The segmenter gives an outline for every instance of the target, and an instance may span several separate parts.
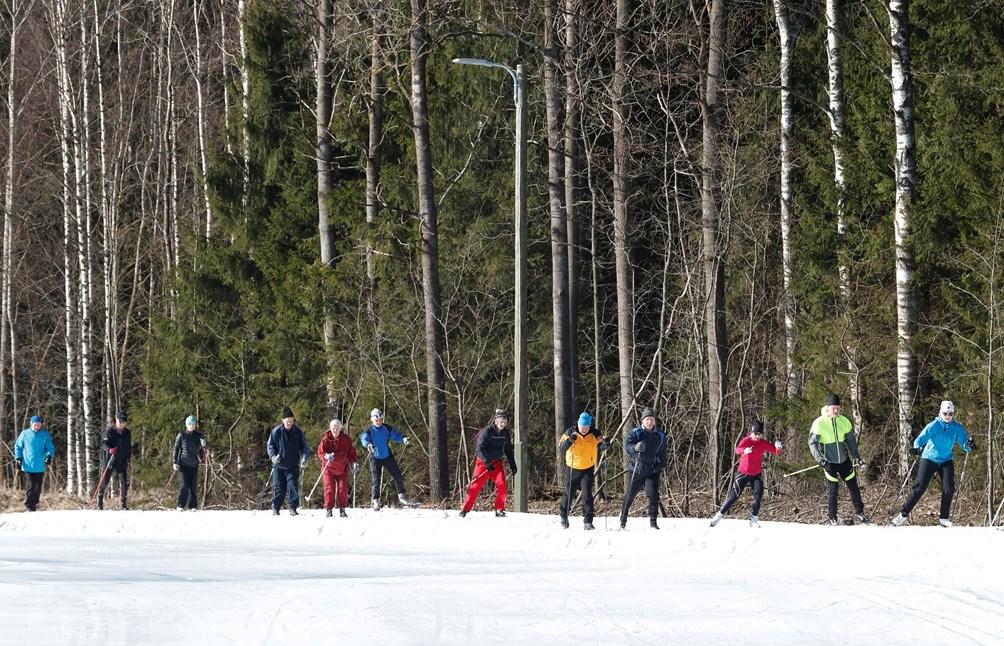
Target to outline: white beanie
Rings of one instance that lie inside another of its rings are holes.
[[[940,405],[940,414],[950,413],[954,413],[955,408],[953,402],[948,400],[943,400]]]
[[[370,417],[372,419],[377,418],[381,418],[384,416],[379,408],[375,408],[371,410]]]

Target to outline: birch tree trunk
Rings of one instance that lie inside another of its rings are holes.
[[[773,0],[774,11],[780,39],[780,224],[782,244],[783,304],[786,358],[786,394],[789,399],[797,396],[801,390],[801,380],[796,361],[798,339],[796,325],[797,303],[792,288],[793,259],[792,254],[792,239],[794,222],[792,176],[793,111],[793,97],[791,91],[792,74],[791,68],[797,34],[791,24],[785,0]]]
[[[845,136],[845,107],[840,22],[843,0],[828,0],[826,5],[829,115],[834,166],[834,184],[836,191],[836,222],[838,249],[838,275],[844,316],[849,318],[851,298],[851,280],[846,248],[847,225],[845,212],[846,182],[844,158]],[[844,349],[847,360],[852,417],[858,433],[863,431],[863,418],[861,412],[859,371],[857,360],[856,344],[849,332],[844,341]]]
[[[195,49],[194,53],[195,61],[193,76],[196,85],[197,125],[197,142],[201,176],[199,184],[202,190],[205,212],[204,238],[208,241],[211,235],[213,224],[213,215],[210,202],[208,185],[206,180],[208,173],[205,126],[206,119],[204,105],[203,70],[203,61],[201,31],[201,23],[204,11],[204,3],[200,0],[196,0],[192,5],[195,42]]]
[[[433,502],[440,502],[449,493],[444,378],[442,358],[443,338],[438,259],[438,235],[437,212],[434,192],[432,155],[429,131],[428,104],[426,93],[426,61],[429,49],[426,33],[428,17],[426,0],[410,0],[412,15],[410,38],[411,72],[411,104],[416,160],[423,276],[423,290],[425,313],[426,357],[429,438],[430,497]]]
[[[246,0],[238,0],[238,27],[240,56],[239,72],[241,81],[242,133],[241,153],[243,162],[242,205],[246,210],[247,202],[248,186],[250,179],[250,81],[248,69],[248,56],[245,29]]]
[[[565,176],[565,201],[568,247],[568,332],[569,400],[572,405],[572,417],[582,404],[579,400],[580,380],[578,354],[578,333],[577,318],[580,306],[580,265],[582,254],[582,226],[579,220],[580,203],[583,192],[582,147],[580,122],[581,114],[580,88],[577,79],[579,59],[579,26],[580,0],[565,0],[565,45],[563,61],[565,68],[565,120],[564,124]]]
[[[317,4],[317,28],[315,50],[316,109],[315,113],[316,127],[317,205],[321,261],[323,266],[330,269],[334,254],[334,236],[330,224],[328,204],[333,183],[332,166],[332,138],[329,128],[332,112],[333,90],[330,75],[328,52],[333,19],[331,0],[319,0]],[[327,396],[329,409],[334,409],[336,390],[333,378],[334,323],[331,311],[325,306],[323,329],[323,339],[328,368],[327,383]]]
[[[548,189],[549,199],[552,285],[552,318],[555,460],[556,474],[561,474],[565,469],[563,452],[558,449],[561,435],[571,422],[570,377],[567,348],[569,344],[568,273],[566,218],[564,198],[564,147],[562,137],[561,91],[558,80],[558,50],[556,40],[556,0],[544,0],[544,83],[548,149]]]
[[[916,303],[913,284],[914,254],[910,240],[911,212],[915,195],[916,152],[915,148],[912,79],[910,56],[909,0],[891,0],[887,6],[890,25],[890,40],[892,49],[891,72],[892,99],[895,120],[896,142],[895,172],[896,192],[894,227],[896,255],[896,294],[898,331],[897,354],[897,372],[899,407],[899,419],[900,475],[904,475],[909,467],[909,449],[912,445],[912,423],[916,384],[915,358],[912,345],[916,324]]]
[[[624,96],[627,77],[627,39],[626,32],[630,10],[629,0],[617,0],[615,34],[615,56],[611,95],[613,127],[613,173],[612,178],[613,200],[615,266],[617,292],[617,318],[618,360],[621,420],[620,427],[627,428],[633,416],[634,389],[633,378],[633,279],[627,239],[628,217],[627,197],[628,193],[627,176],[630,159],[630,144],[626,123],[627,117]]]
[[[379,6],[372,8],[372,21],[373,33],[371,39],[370,84],[368,112],[368,133],[366,179],[366,236],[367,314],[370,324],[376,326],[378,322],[376,296],[377,285],[373,244],[379,212],[379,192],[381,165],[381,143],[383,136],[383,97],[384,91],[383,68],[383,52],[381,31],[383,27]]]
[[[707,358],[708,424],[709,463],[714,505],[719,503],[724,441],[722,435],[725,401],[727,344],[725,317],[725,279],[723,258],[724,247],[717,192],[719,188],[719,133],[722,107],[720,93],[724,72],[724,52],[725,0],[711,0],[707,49],[707,65],[702,112],[703,141],[701,202],[702,206],[702,245],[705,285],[704,322]]]

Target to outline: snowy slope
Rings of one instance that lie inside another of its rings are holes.
[[[563,531],[554,516],[513,514],[503,519],[477,512],[461,520],[454,511],[384,509],[379,512],[357,509],[349,519],[325,519],[319,511],[275,518],[268,512],[76,511],[0,514],[0,644],[50,644],[474,644],[1004,644],[1004,569],[1000,555],[1004,532],[985,528],[889,527],[835,527],[764,522],[760,530],[729,518],[712,530],[703,519],[665,519],[661,531],[650,530],[644,518],[632,518],[626,531],[615,531],[616,519],[596,519],[597,532],[583,532],[579,518]]]

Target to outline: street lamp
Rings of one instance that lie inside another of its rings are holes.
[[[527,512],[527,466],[525,437],[526,423],[526,346],[525,329],[527,224],[526,219],[527,198],[525,181],[526,177],[526,150],[527,144],[524,126],[526,114],[525,95],[526,83],[522,65],[517,65],[515,70],[504,64],[478,58],[453,58],[452,63],[502,69],[510,75],[514,84],[514,101],[516,109],[515,146],[515,265],[514,408],[514,445],[517,468],[515,480],[515,511]]]

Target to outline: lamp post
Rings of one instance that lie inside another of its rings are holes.
[[[502,69],[510,75],[514,84],[514,100],[516,111],[515,142],[515,273],[514,392],[514,445],[517,468],[514,494],[516,511],[527,512],[527,460],[525,439],[526,433],[526,346],[525,329],[527,224],[526,219],[527,196],[526,191],[526,136],[524,126],[526,114],[525,96],[526,84],[522,65],[517,65],[515,70],[504,64],[477,58],[453,58],[452,63]]]

